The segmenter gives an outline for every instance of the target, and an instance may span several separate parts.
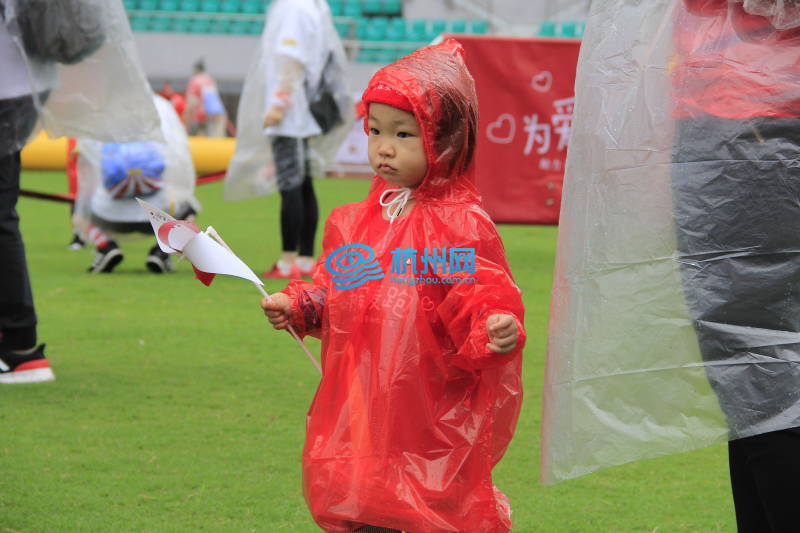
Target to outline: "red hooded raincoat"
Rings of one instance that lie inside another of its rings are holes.
[[[521,354],[524,343],[523,306],[495,226],[483,210],[469,174],[477,122],[477,102],[472,79],[465,66],[460,45],[450,39],[441,45],[424,48],[379,71],[369,84],[389,86],[408,98],[420,125],[428,163],[427,175],[413,193],[417,202],[408,214],[391,223],[383,218],[379,198],[391,186],[376,175],[366,200],[334,209],[326,223],[322,254],[312,282],[293,282],[283,291],[293,298],[292,324],[300,333],[322,338],[323,377],[307,416],[307,435],[303,458],[304,493],[314,519],[328,533],[345,533],[369,524],[419,533],[504,533],[512,527],[507,499],[492,483],[491,470],[504,453],[514,431],[521,402]],[[364,262],[377,261],[383,277],[342,289],[331,275],[342,252],[355,243],[367,245],[375,257],[363,256]],[[514,351],[503,355],[487,351],[486,319],[495,312],[514,315],[520,336]],[[474,251],[474,272],[434,261],[426,263],[422,256],[446,258],[453,247]],[[421,278],[428,281],[397,283],[397,279]]]

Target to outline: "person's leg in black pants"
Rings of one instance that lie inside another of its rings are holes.
[[[22,237],[19,228],[19,219],[16,209],[20,184],[20,155],[18,151],[8,155],[0,156],[0,259],[0,325],[1,334],[0,345],[6,350],[26,350],[34,347],[36,343],[36,318]]]
[[[731,481],[739,533],[793,533],[800,529],[800,506],[798,506],[798,486],[800,482],[800,427],[729,441],[729,458]]]
[[[313,263],[314,244],[318,221],[318,206],[312,182],[307,154],[307,140],[288,137],[274,137],[272,141],[273,155],[277,169],[278,185],[281,197],[281,223],[282,255],[277,265],[286,274],[286,269],[297,261],[304,273],[308,271]]]

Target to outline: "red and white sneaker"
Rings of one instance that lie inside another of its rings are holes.
[[[0,352],[0,384],[34,383],[51,381],[55,381],[55,376],[44,353],[45,344],[40,344],[33,352],[24,355],[16,354],[9,352]]]
[[[261,277],[267,279],[285,279],[294,280],[301,279],[301,273],[299,267],[294,264],[291,265],[287,268],[285,264],[279,264],[280,262],[273,264],[272,269],[261,274]]]

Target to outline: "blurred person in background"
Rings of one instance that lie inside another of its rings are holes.
[[[190,135],[214,137],[224,137],[227,121],[227,115],[215,81],[205,70],[204,60],[198,60],[194,67],[194,73],[188,84],[185,99],[185,107],[183,111],[183,118]]]
[[[308,138],[327,132],[340,122],[333,98],[317,98],[325,91],[326,71],[333,63],[332,39],[338,40],[338,33],[331,34],[332,22],[330,10],[325,0],[277,0],[270,9],[262,43],[271,50],[266,63],[266,107],[263,119],[264,132],[271,146],[277,174],[277,184],[281,197],[281,213],[280,217],[282,252],[272,269],[262,275],[266,278],[284,278],[293,279],[310,276],[314,265],[314,249],[318,218],[318,206],[310,170]]]

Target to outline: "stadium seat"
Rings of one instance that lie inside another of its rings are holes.
[[[124,7],[127,11],[136,10],[138,7],[138,0],[123,0],[123,3]]]
[[[159,32],[169,32],[172,28],[172,20],[168,17],[159,16],[151,19],[149,29],[150,31]]]
[[[450,25],[450,32],[455,33],[466,33],[467,23],[465,20],[453,20]]]
[[[350,29],[351,25],[346,22],[336,22],[335,25],[337,32],[342,39],[348,39],[350,36]]]
[[[257,14],[262,12],[262,3],[258,0],[243,0],[241,8],[242,13]]]
[[[159,0],[158,7],[159,10],[169,12],[178,11],[179,3],[178,5],[178,0]]]
[[[133,31],[147,31],[149,24],[149,17],[143,16],[134,16],[131,20],[131,27]]]
[[[398,18],[397,19],[393,19],[388,28],[386,34],[386,39],[393,42],[399,42],[404,41],[406,37],[405,20],[406,19]],[[401,23],[397,23],[394,21],[401,21]]]
[[[445,32],[447,27],[446,21],[442,20],[432,20],[431,23],[431,34],[435,37]]]
[[[401,0],[383,0],[383,13],[389,15],[402,15],[402,4]]]
[[[543,37],[554,37],[556,34],[556,26],[554,22],[550,21],[545,21],[540,24],[538,36]]]
[[[488,34],[488,22],[483,20],[476,20],[472,21],[470,29],[473,34]]]
[[[219,12],[221,8],[221,0],[201,0],[200,9],[204,12],[213,12],[211,13]]]
[[[407,33],[406,37],[408,41],[413,41],[417,42],[422,41],[428,41],[428,35],[426,31],[427,21],[419,19],[416,19],[411,22],[411,26]]]
[[[222,0],[221,5],[221,11],[224,13],[236,13],[240,12],[241,8],[241,0]]]
[[[360,0],[346,0],[344,7],[344,16],[353,17],[360,17],[362,14],[362,10]]]
[[[362,4],[362,13],[368,15],[376,15],[382,13],[383,7],[380,0],[364,0]]]
[[[366,34],[366,40],[371,41],[382,41],[386,39],[387,33],[387,27],[382,25],[373,23],[369,25]]]
[[[139,0],[138,5],[138,10],[151,11],[157,10],[158,4],[157,0]]]
[[[252,35],[260,35],[263,31],[264,25],[263,21],[254,21],[249,23],[250,27],[249,28],[249,33]]]
[[[338,16],[342,16],[344,13],[344,3],[340,0],[330,0],[329,5],[331,13],[334,17]]]
[[[199,0],[180,0],[179,7],[181,11],[188,12],[198,12],[200,9],[200,4]]]
[[[187,33],[191,31],[191,19],[185,18],[174,18],[172,26],[172,31],[184,33]]]
[[[575,22],[563,22],[559,24],[558,31],[558,36],[563,37],[575,37],[576,31],[576,26]]]
[[[369,27],[369,19],[365,18],[356,18],[356,38],[359,40],[367,40],[367,31]]]
[[[193,33],[207,33],[210,28],[210,20],[206,19],[195,19],[191,21],[190,31]]]

